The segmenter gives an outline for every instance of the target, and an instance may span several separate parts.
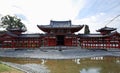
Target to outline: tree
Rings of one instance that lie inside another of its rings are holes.
[[[15,16],[5,15],[7,16],[2,17],[1,20],[2,24],[0,26],[4,28],[6,28],[6,30],[15,29],[23,30],[26,31],[27,30],[25,26],[21,21],[21,19],[20,19]]]
[[[90,34],[89,26],[87,25],[85,25],[84,35],[85,34]]]

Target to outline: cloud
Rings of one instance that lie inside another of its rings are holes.
[[[120,6],[120,0],[116,1],[117,0],[108,0],[110,1],[106,0],[102,1],[104,0],[87,0],[84,7],[82,7],[84,8],[80,10],[77,18],[80,19],[78,18],[83,18],[95,15],[101,13],[108,13],[109,14],[120,13],[120,8],[119,10]]]
[[[118,15],[111,15],[111,16],[109,16],[106,13],[101,13],[81,19],[78,19],[73,22],[77,24],[77,23],[86,24],[89,25],[89,28],[90,28],[91,33],[97,33],[96,30],[105,27],[105,26],[108,26],[109,27],[117,28],[117,31],[120,32],[120,23],[119,22],[120,22],[120,16],[111,22],[110,21]],[[80,31],[80,33],[83,33],[84,30]],[[108,25],[105,24],[109,23]],[[110,22],[110,23],[109,22]]]
[[[41,32],[37,27],[36,25],[38,24],[41,25],[48,25],[50,22],[50,20],[72,20],[73,24],[88,24],[90,26],[91,32],[95,32],[96,29],[97,31],[97,27],[101,27],[111,19],[120,13],[120,1],[118,0],[99,0],[11,0],[13,1],[5,0],[0,0],[0,14],[4,15],[8,14],[13,15],[17,15],[18,17],[22,19],[22,20],[26,25],[28,29],[28,32]],[[118,24],[114,25],[117,27],[119,23],[117,21],[119,20],[117,20],[113,22]]]
[[[76,18],[75,23],[78,23],[90,25],[89,26],[92,33],[96,33],[96,30],[101,28],[103,27],[110,21],[115,17],[118,15],[120,15],[120,8],[119,10],[120,6],[120,0],[116,1],[117,0],[108,0],[110,1],[106,0],[102,1],[104,0],[86,0],[86,1],[83,8],[80,10],[79,11],[79,12]],[[107,26],[115,28],[119,28],[117,29],[120,33],[120,23],[119,25],[120,20],[119,19],[120,17],[117,18],[113,21],[107,25]]]
[[[27,21],[27,19],[25,15],[21,14],[16,14],[14,15],[18,17],[22,20]]]
[[[0,12],[4,15],[7,14],[16,15],[22,19],[23,19],[23,22],[25,22],[27,27],[29,28],[29,31],[34,32],[39,31],[37,30],[34,31],[32,30],[33,28],[38,29],[36,26],[38,24],[42,25],[49,24],[50,20],[74,20],[77,15],[79,11],[79,9],[80,9],[84,6],[84,2],[86,1],[82,0],[75,0],[77,1],[71,0],[11,0],[13,1],[5,0],[0,0],[0,4],[1,10]],[[33,26],[35,27],[30,27]]]

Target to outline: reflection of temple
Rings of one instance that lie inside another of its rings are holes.
[[[91,60],[91,58],[86,58],[76,59],[76,62],[75,59],[71,60],[52,60],[46,59],[48,60],[42,59],[43,60],[39,59],[34,59],[30,58],[32,59],[22,58],[17,58],[3,57],[5,58],[0,57],[0,59],[2,62],[6,62],[16,64],[21,64],[22,66],[22,67],[18,65],[16,66],[19,66],[18,69],[19,67],[24,68],[23,66],[25,66],[29,69],[27,70],[34,68],[35,70],[39,70],[43,69],[44,70],[41,66],[45,67],[48,70],[46,71],[50,70],[51,73],[119,73],[120,71],[120,57],[95,57]],[[44,73],[48,73],[50,72],[45,72],[41,71],[40,72]],[[27,65],[29,64],[30,66]]]
[[[22,31],[18,29],[12,29],[8,31],[3,34],[0,35],[0,43],[2,48],[40,48],[42,46],[48,47],[51,46],[80,46],[82,48],[120,48],[120,35],[119,33],[115,31],[116,32],[111,32],[117,29],[113,28],[107,27],[105,27],[98,30],[96,30],[102,34],[77,34],[76,36],[75,32],[77,32],[81,30],[84,26],[85,25],[72,25],[71,21],[52,21],[51,20],[50,25],[37,25],[39,29],[43,31],[44,32],[46,33],[44,34],[22,34],[23,31]]]

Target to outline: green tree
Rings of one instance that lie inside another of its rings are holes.
[[[21,19],[20,19],[15,16],[5,15],[7,16],[5,16],[1,18],[1,22],[2,24],[0,26],[4,28],[6,28],[6,30],[15,29],[23,30],[26,31],[27,30],[25,26],[21,21]]]
[[[89,26],[87,25],[85,25],[84,34],[90,34]]]

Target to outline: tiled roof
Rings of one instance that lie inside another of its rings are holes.
[[[115,28],[113,28],[107,27],[106,26],[102,28],[97,30],[97,32],[106,31],[113,31],[117,29]]]
[[[18,37],[19,36],[8,31],[7,31],[1,35],[0,36],[7,35],[14,37]]]
[[[44,35],[45,34],[22,34],[18,37],[31,37],[29,38],[36,37],[40,37]]]
[[[25,32],[27,30],[17,29],[19,28],[16,28],[12,29],[8,29],[8,31],[14,31]]]
[[[70,20],[68,21],[50,21],[50,25],[37,25],[38,27],[43,28],[72,28],[81,27],[81,25],[72,25],[72,24]]]
[[[78,36],[83,37],[87,37],[85,38],[90,37],[94,37],[92,38],[97,37],[105,37],[114,36],[112,35],[116,34],[120,35],[120,32],[119,34],[116,30],[115,32],[113,32],[109,34],[104,35],[100,34],[78,34]]]
[[[81,27],[81,25],[77,25],[65,26],[60,25],[58,26],[54,26],[54,27],[50,25],[37,25],[38,27],[43,28],[74,28]],[[82,24],[82,26],[83,26],[83,25]]]
[[[78,34],[78,36],[83,37],[87,37],[85,38],[90,37],[105,37],[109,35],[107,35],[95,34]]]
[[[50,26],[53,27],[70,27],[71,25],[71,21],[70,20],[68,21],[52,21],[51,19]]]

